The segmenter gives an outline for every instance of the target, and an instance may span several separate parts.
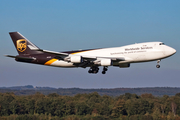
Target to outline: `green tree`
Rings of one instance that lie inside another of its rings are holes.
[[[41,114],[45,114],[45,107],[44,100],[42,99],[38,99],[37,101],[36,99],[35,106],[35,113]]]
[[[52,106],[55,106],[53,107],[54,109],[54,113],[51,114],[57,116],[62,117],[66,115],[66,110],[65,99],[62,98],[62,97],[58,97],[60,98],[57,98],[52,102]]]
[[[66,101],[65,104],[65,114],[67,115],[71,115],[75,114],[75,102],[71,101]]]
[[[28,114],[29,114],[33,115],[35,112],[35,102],[37,102],[33,99],[28,99],[25,104],[25,108]]]
[[[115,102],[113,109],[112,107],[112,112],[111,116],[117,118],[121,116],[122,115],[127,115],[125,107],[125,100],[123,99],[119,99],[119,100]]]
[[[10,104],[15,98],[14,97],[14,93],[3,93],[5,94],[1,94],[0,97],[0,107],[1,105],[0,115],[8,116],[8,115],[12,114],[11,110],[10,109]]]
[[[80,102],[82,103],[77,103],[75,107],[76,109],[76,115],[84,115],[92,113],[91,112],[90,108],[89,108],[85,102]]]
[[[157,108],[156,108],[153,113],[152,116],[153,116],[153,120],[160,120],[161,118],[161,114],[159,109]]]
[[[14,114],[18,114],[18,115],[22,114],[26,114],[26,110],[25,105],[26,99],[25,101],[24,97],[17,97],[17,98],[13,100],[10,104],[12,113]]]

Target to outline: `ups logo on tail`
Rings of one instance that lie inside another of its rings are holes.
[[[19,39],[21,40],[17,40],[17,49],[20,53],[21,52],[25,51],[27,47],[27,43],[25,39]]]

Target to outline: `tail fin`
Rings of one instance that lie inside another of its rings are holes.
[[[18,32],[11,32],[9,33],[15,46],[15,47],[17,50],[19,54],[19,55],[32,54],[36,54],[40,52],[37,51],[35,51],[40,49],[35,45],[32,43],[22,35]]]

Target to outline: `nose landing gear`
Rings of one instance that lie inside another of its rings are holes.
[[[162,60],[158,60],[157,63],[156,67],[159,68],[160,68],[160,61]]]

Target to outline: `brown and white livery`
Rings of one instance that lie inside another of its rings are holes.
[[[150,42],[135,44],[120,47],[106,48],[97,49],[79,50],[74,51],[58,52],[50,51],[41,49],[32,43],[22,35],[18,32],[9,32],[10,35],[19,55],[16,56],[8,55],[5,56],[15,58],[16,61],[21,62],[31,63],[45,65],[59,67],[81,67],[83,68],[90,67],[89,71],[87,72],[92,73],[98,73],[99,69],[99,66],[103,66],[102,74],[105,74],[108,66],[114,66],[123,68],[130,67],[130,64],[133,63],[144,62],[153,61],[157,60],[157,65],[155,67],[160,68],[159,64],[160,60],[168,57],[171,56],[176,53],[176,50],[168,46],[161,42]]]

